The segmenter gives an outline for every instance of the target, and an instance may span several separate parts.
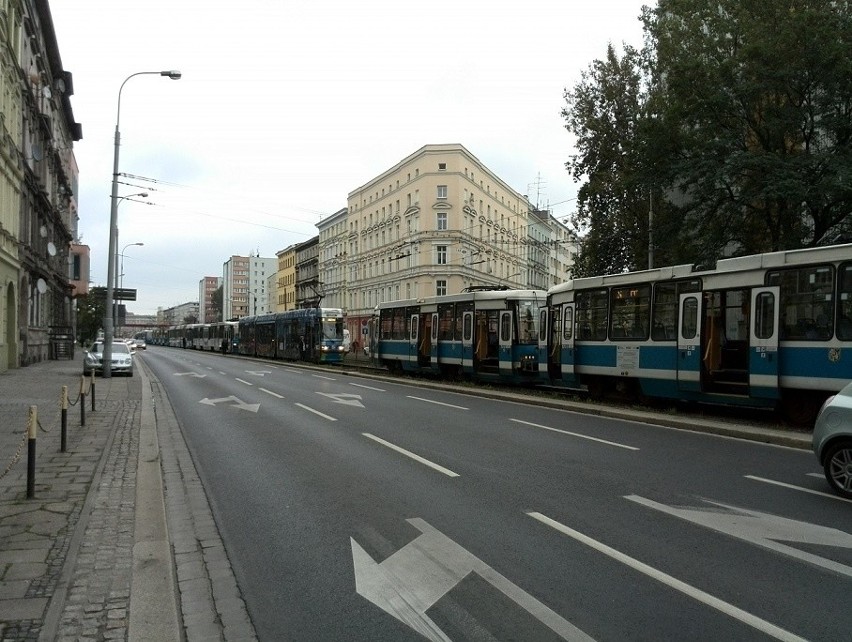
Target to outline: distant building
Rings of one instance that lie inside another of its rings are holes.
[[[199,302],[188,302],[172,307],[158,310],[156,321],[156,327],[167,327],[184,324],[189,319],[194,319],[198,320],[199,306]]]
[[[274,311],[278,312],[296,309],[296,269],[297,251],[298,245],[292,245],[277,253],[278,267],[275,282],[275,302]]]
[[[323,306],[343,308],[347,314],[347,326],[353,338],[362,334],[376,304],[385,301],[457,293],[470,286],[501,286],[545,289],[568,278],[574,247],[573,238],[565,225],[506,184],[460,144],[426,145],[348,195],[348,206],[318,223],[318,290]]]
[[[319,267],[318,263],[319,237],[315,236],[311,239],[298,245],[295,250],[296,257],[295,261],[296,271],[295,287],[296,291],[296,309],[315,307],[320,304],[322,297],[319,279]]]
[[[239,256],[233,256],[223,264],[223,304],[225,319],[237,319],[245,316],[265,314],[272,311],[269,300],[269,295],[267,287],[267,280],[270,274],[277,274],[277,258],[266,258],[252,255],[247,257]]]
[[[214,296],[216,292],[221,285],[223,280],[221,277],[209,276],[204,276],[199,283],[199,321],[205,323],[213,323],[222,320],[222,312],[214,301]]]

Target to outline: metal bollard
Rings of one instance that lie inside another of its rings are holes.
[[[94,412],[95,410],[95,405],[96,401],[95,396],[95,375],[94,370],[91,373],[90,385],[91,395],[91,411]]]
[[[67,423],[68,401],[68,393],[67,386],[62,386],[61,403],[61,445],[60,449],[63,453],[67,451]]]
[[[27,499],[33,499],[35,492],[35,471],[36,449],[37,421],[37,406],[30,406],[27,429],[28,443],[27,489]]]
[[[81,411],[80,420],[80,424],[83,428],[86,424],[85,401],[86,401],[85,382],[85,376],[81,376],[80,395],[80,413]]]

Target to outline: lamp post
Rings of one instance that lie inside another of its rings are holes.
[[[144,246],[144,242],[134,242],[136,243],[131,243],[124,246],[120,254],[120,268],[118,289],[121,290],[123,289],[124,266],[123,268],[124,253],[127,248],[133,246]],[[116,317],[115,315],[116,325],[119,317],[117,311],[119,303],[116,303]]]
[[[119,241],[119,231],[116,226],[115,233],[115,260],[113,264],[113,271],[108,276],[108,284],[111,280],[114,289],[118,287],[118,265],[119,253],[117,248]],[[142,192],[123,196],[117,198],[119,204],[126,199],[130,199],[135,196],[146,198],[148,197],[148,192]],[[112,313],[113,327],[117,326],[117,308],[118,304],[116,300],[113,300],[111,305]],[[133,201],[136,202],[143,202],[141,201]],[[152,203],[145,203],[149,205]]]
[[[127,77],[122,83],[118,93],[116,122],[114,138],[114,159],[112,181],[108,256],[106,307],[104,319],[104,341],[102,377],[111,377],[112,344],[114,336],[112,313],[112,308],[114,304],[114,281],[111,277],[116,273],[115,254],[117,243],[117,211],[119,199],[117,192],[118,188],[120,136],[119,124],[120,120],[121,94],[125,84],[132,78],[139,75],[156,75],[165,76],[173,80],[181,79],[181,72],[174,70],[165,71],[149,71],[137,72]]]

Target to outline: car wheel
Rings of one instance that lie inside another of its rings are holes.
[[[825,454],[824,465],[825,476],[828,482],[837,493],[852,500],[852,439],[835,443],[829,447]]]

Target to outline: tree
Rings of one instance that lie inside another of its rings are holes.
[[[585,180],[578,193],[577,211],[571,221],[584,237],[574,268],[575,276],[620,272],[634,266],[638,248],[643,242],[641,227],[637,228],[638,203],[641,199],[641,187],[637,183],[638,165],[636,132],[643,109],[643,84],[638,52],[628,47],[620,59],[610,44],[605,60],[593,62],[573,90],[565,92],[566,106],[562,113],[567,122],[566,126],[576,137],[578,151],[566,165],[577,181]]]
[[[98,336],[101,329],[106,309],[105,306],[105,298],[90,294],[77,297],[77,337],[78,343],[82,346],[86,346],[95,340]]]
[[[186,324],[194,324],[198,323],[198,316],[194,314],[187,314],[183,319],[183,323]]]
[[[838,232],[852,207],[852,19],[848,3],[829,0],[790,0],[780,3],[751,0],[725,0],[709,3],[697,0],[663,0],[657,10],[644,13],[645,31],[656,50],[655,73],[659,80],[667,122],[680,133],[682,147],[673,160],[672,173],[688,198],[684,210],[695,231],[709,242],[709,254],[718,255],[726,247],[742,254],[817,245]]]
[[[215,319],[220,321],[223,320],[223,302],[224,298],[223,285],[221,285],[211,294],[211,312]]]
[[[789,0],[783,4],[753,0],[661,0],[658,8],[644,10],[645,47],[639,52],[626,47],[620,59],[609,46],[605,61],[595,61],[574,90],[566,93],[565,126],[577,136],[579,151],[566,166],[582,182],[575,221],[586,234],[576,272],[603,273],[643,267],[643,243],[647,248],[649,211],[653,211],[654,265],[677,262],[711,262],[725,254],[744,254],[825,244],[852,232],[852,17],[849,2],[825,0]]]

